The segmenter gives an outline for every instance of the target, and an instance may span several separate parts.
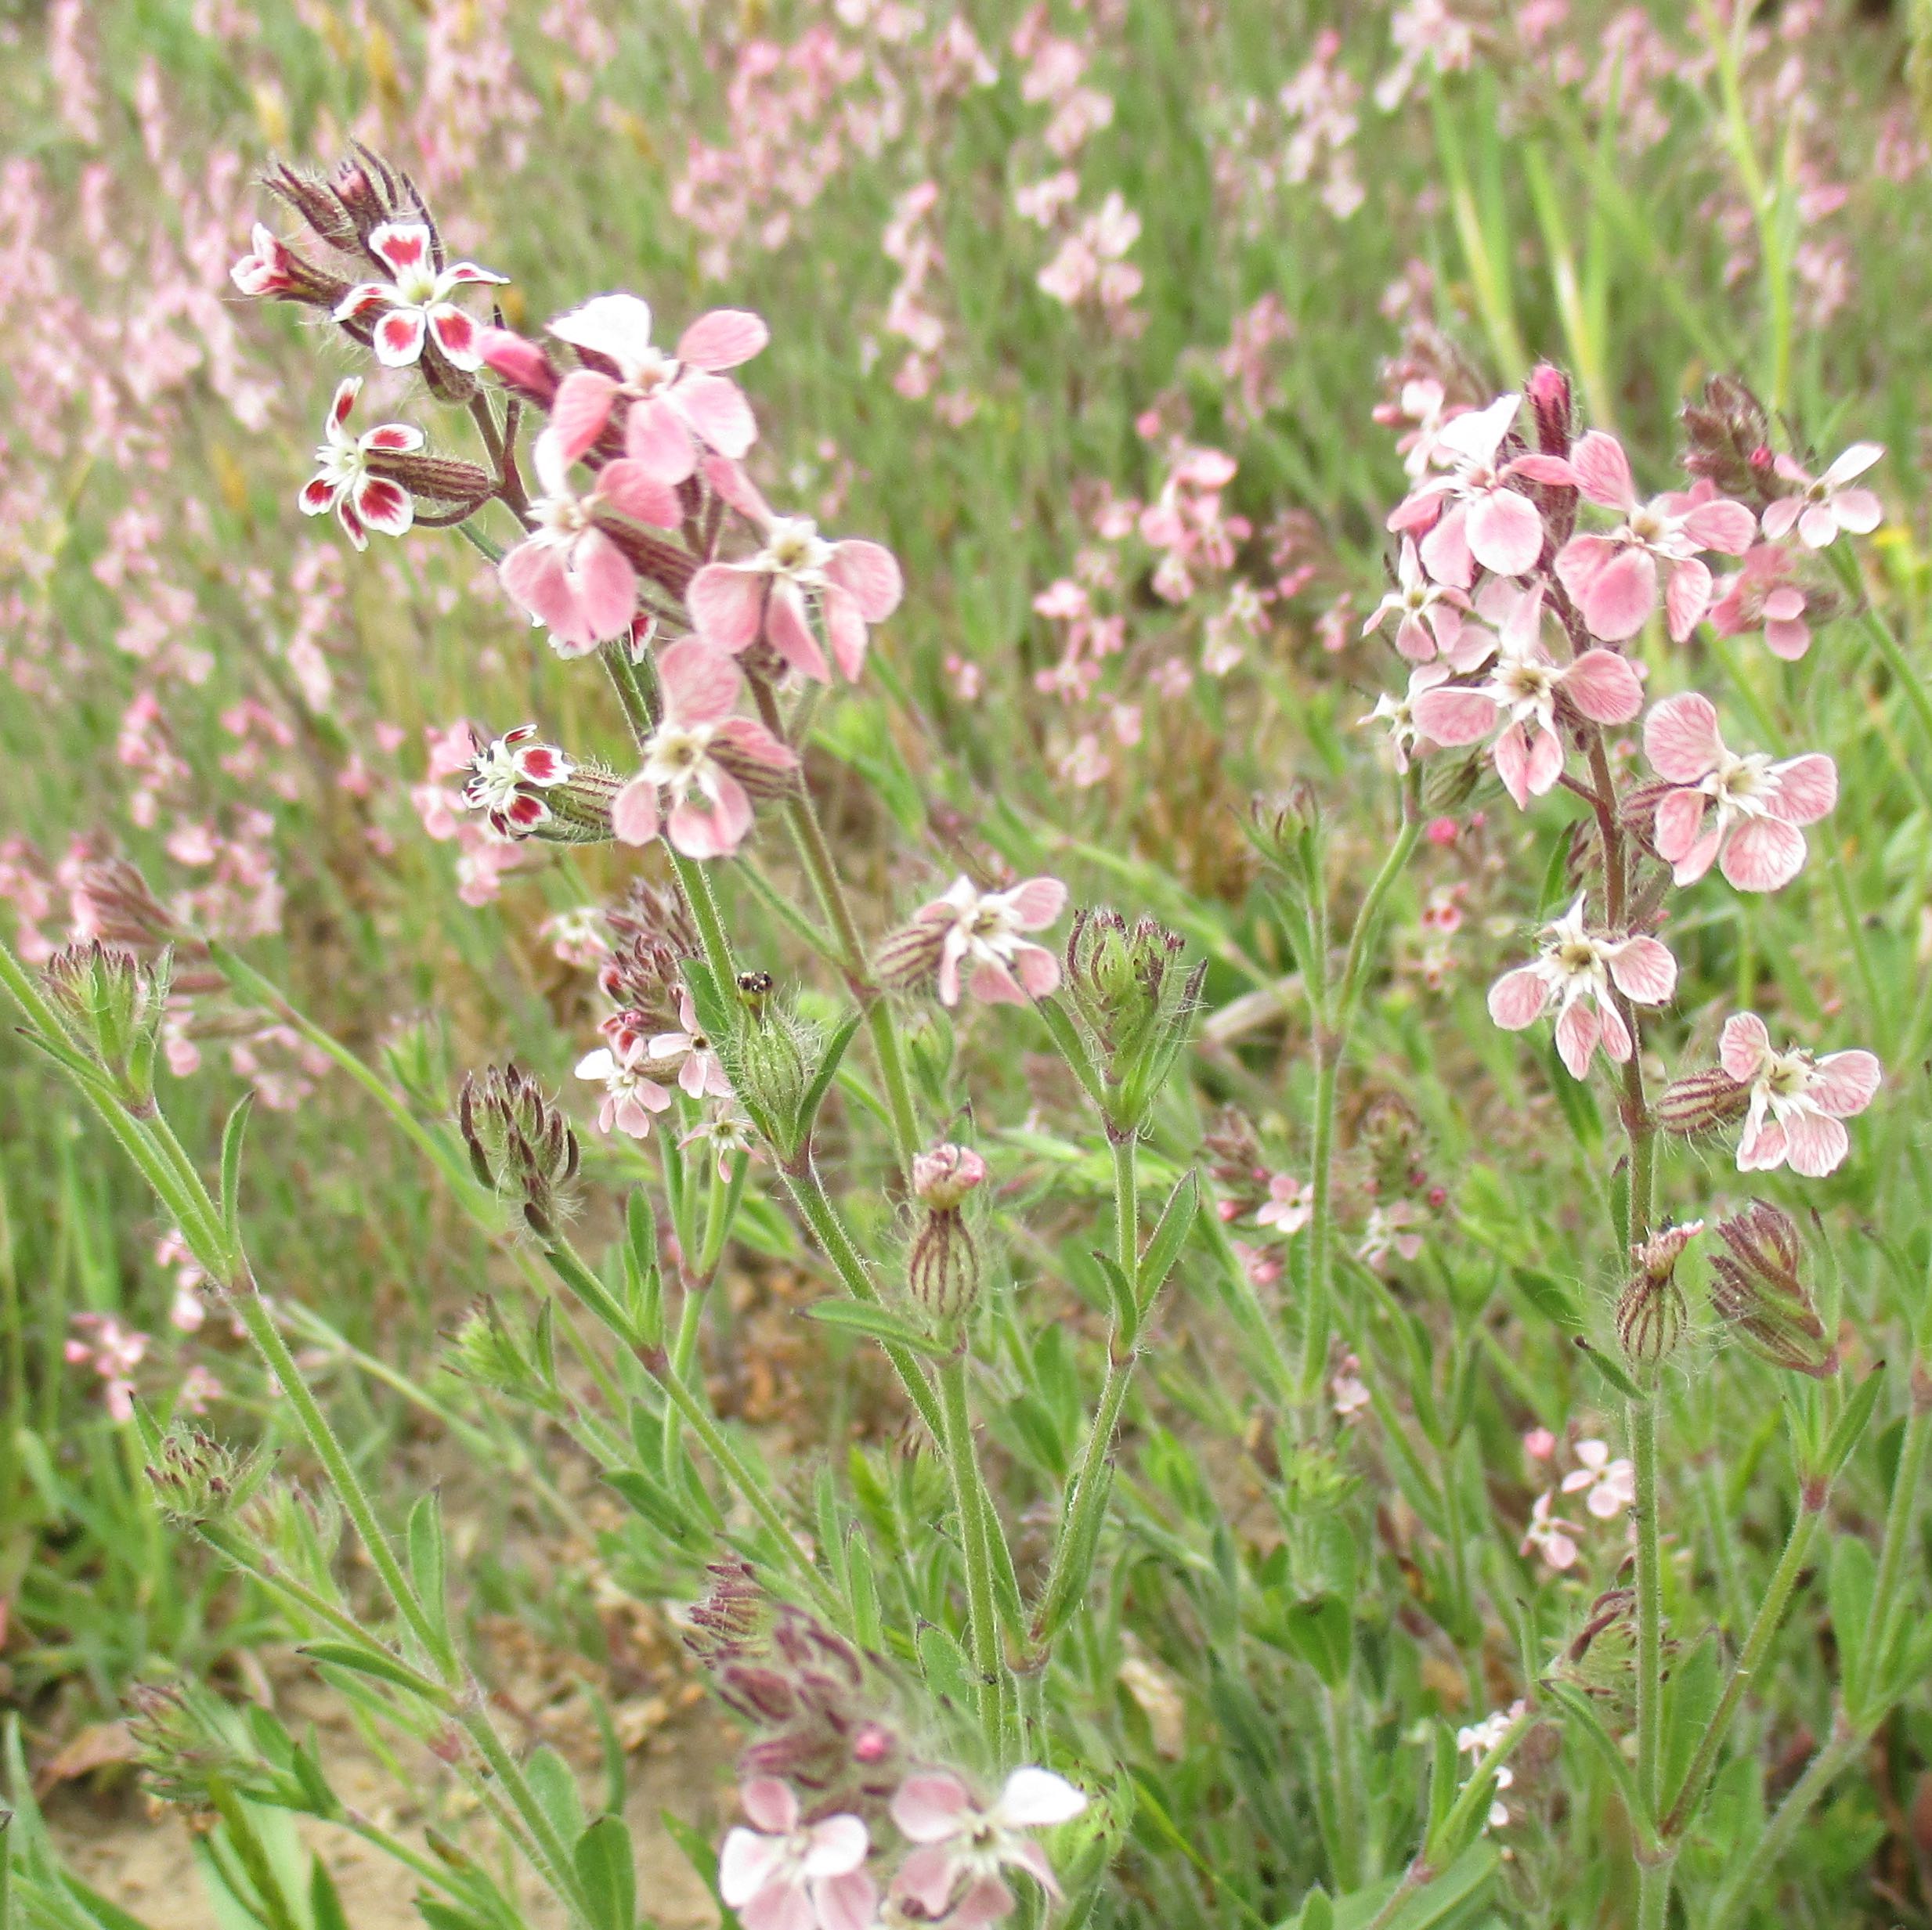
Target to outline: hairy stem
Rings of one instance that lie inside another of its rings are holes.
[[[994,1603],[990,1558],[967,1393],[966,1358],[962,1351],[940,1368],[944,1448],[967,1579],[970,1650],[977,1676],[980,1724],[989,1744],[998,1751],[1006,1697],[1004,1668]]]

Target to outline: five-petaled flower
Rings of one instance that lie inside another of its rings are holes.
[[[963,989],[984,1002],[1023,1004],[1050,994],[1060,982],[1060,963],[1053,951],[1021,936],[1054,923],[1065,907],[1067,889],[1059,880],[1045,877],[1031,878],[1006,891],[982,892],[962,875],[941,897],[920,907],[903,937],[925,954],[926,975],[937,970],[938,993],[944,1005],[956,1005]]]
[[[690,857],[702,859],[728,855],[736,850],[753,824],[752,794],[771,795],[786,786],[799,765],[797,755],[759,722],[733,715],[742,682],[733,658],[699,638],[686,638],[664,650],[657,665],[664,706],[661,720],[644,745],[641,769],[617,794],[612,805],[612,828],[620,842],[641,846],[664,832],[674,848]]]
[[[1435,579],[1461,590],[1469,587],[1476,564],[1504,577],[1519,575],[1534,568],[1543,547],[1544,527],[1535,503],[1510,484],[1551,459],[1530,457],[1498,464],[1499,450],[1521,404],[1519,393],[1501,395],[1487,408],[1458,416],[1443,425],[1435,438],[1432,460],[1447,470],[1420,483],[1389,518],[1387,528],[1402,533],[1426,531],[1420,546],[1420,561]]]
[[[601,642],[628,636],[637,603],[637,572],[600,519],[612,513],[661,528],[674,528],[681,518],[674,492],[627,460],[605,464],[589,493],[579,495],[570,478],[573,453],[552,427],[536,438],[532,459],[542,495],[530,505],[533,532],[502,558],[498,574],[508,594],[536,620],[548,626],[554,646],[564,655],[582,655]]]
[[[408,367],[420,360],[427,336],[451,367],[471,372],[482,366],[479,325],[450,298],[464,285],[504,283],[508,278],[465,261],[439,265],[439,246],[428,226],[419,222],[385,222],[368,234],[368,251],[391,271],[390,282],[363,282],[351,287],[334,310],[336,320],[359,319],[376,308],[382,311],[373,326],[372,345],[377,359],[388,367]]]
[[[262,222],[253,225],[251,252],[237,261],[230,269],[231,281],[242,294],[253,297],[275,297],[288,294],[299,286],[299,259],[280,238]]]
[[[901,600],[904,583],[897,561],[883,545],[862,539],[826,540],[808,517],[777,517],[735,464],[713,461],[706,472],[724,496],[761,531],[764,547],[744,561],[707,565],[693,576],[686,600],[699,634],[735,655],[762,637],[787,664],[803,676],[828,683],[831,675],[811,619],[815,608],[838,668],[849,680],[858,676],[868,642],[868,626],[889,617]]]
[[[566,782],[576,767],[561,749],[537,741],[537,726],[525,723],[477,750],[461,795],[470,809],[483,811],[490,826],[500,836],[513,839],[526,836],[553,814],[542,792]]]
[[[1812,634],[1807,615],[1809,600],[1804,588],[1795,579],[1790,553],[1776,543],[1760,543],[1745,553],[1740,568],[1720,581],[1707,616],[1720,637],[1729,637],[1761,625],[1766,648],[1786,662],[1801,659],[1807,652]]]
[[[583,1057],[575,1069],[578,1077],[601,1083],[605,1088],[598,1116],[598,1129],[607,1135],[616,1131],[637,1140],[649,1136],[652,1115],[666,1111],[671,1103],[671,1094],[650,1074],[646,1042],[640,1037],[618,1047],[601,1046]]]
[[[1560,1488],[1565,1494],[1583,1493],[1587,1512],[1598,1520],[1609,1521],[1633,1506],[1635,1499],[1634,1464],[1627,1458],[1612,1459],[1607,1445],[1600,1439],[1586,1438],[1576,1441],[1575,1452],[1580,1465],[1563,1477]]]
[[[1861,442],[1845,449],[1819,477],[1814,478],[1789,456],[1779,454],[1774,464],[1776,475],[1795,486],[1795,493],[1778,498],[1766,508],[1761,521],[1764,534],[1775,541],[1796,528],[1800,540],[1813,550],[1827,547],[1840,532],[1864,536],[1877,528],[1883,514],[1880,498],[1869,488],[1849,486],[1883,457],[1883,446]]]
[[[1554,1513],[1557,1492],[1552,1489],[1539,1495],[1533,1505],[1532,1514],[1519,1551],[1523,1557],[1536,1551],[1551,1570],[1562,1571],[1576,1564],[1580,1552],[1574,1537],[1580,1531],[1578,1524]]]
[[[1576,604],[1591,634],[1609,641],[1625,640],[1641,630],[1658,604],[1659,569],[1665,575],[1663,596],[1670,636],[1674,641],[1685,641],[1708,608],[1714,594],[1711,573],[1698,554],[1706,550],[1739,556],[1749,550],[1756,533],[1752,513],[1744,505],[1716,496],[1713,485],[1702,482],[1688,493],[1674,492],[1640,501],[1625,452],[1616,438],[1592,430],[1578,439],[1567,459],[1540,458],[1540,473],[1566,468],[1568,481],[1589,501],[1622,513],[1624,521],[1608,533],[1581,533],[1569,539],[1555,561],[1556,575]]]
[[[315,449],[319,472],[305,485],[298,499],[303,514],[313,516],[334,510],[342,528],[357,550],[366,550],[369,531],[399,537],[413,527],[414,509],[409,492],[394,479],[370,473],[371,455],[410,453],[424,446],[424,432],[411,425],[392,423],[378,425],[356,438],[344,427],[362,388],[361,377],[351,377],[339,383],[324,424],[325,441]]]
[[[806,1824],[791,1788],[775,1777],[757,1777],[745,1784],[740,1799],[751,1827],[735,1826],[726,1835],[718,1867],[719,1896],[748,1930],[870,1930],[877,1905],[876,1889],[864,1867],[871,1843],[865,1822],[857,1815],[838,1813]]]
[[[1416,720],[1415,706],[1419,696],[1445,684],[1451,673],[1449,666],[1440,660],[1413,669],[1407,691],[1399,695],[1385,691],[1378,695],[1374,710],[1357,720],[1360,726],[1383,722],[1389,725],[1393,763],[1398,775],[1406,774],[1413,759],[1437,747]]]
[[[1022,1832],[1065,1823],[1079,1816],[1088,1806],[1085,1795],[1064,1778],[1037,1766],[1014,1769],[991,1805],[981,1805],[959,1777],[944,1772],[909,1776],[890,1802],[894,1824],[915,1847],[898,1870],[893,1889],[932,1920],[943,1917],[955,1930],[976,1930],[1007,1916],[1016,1901],[1001,1872],[1012,1867],[1031,1875],[1050,1896],[1060,1895],[1051,1865],[1040,1846]]]
[[[1674,867],[1674,882],[1680,886],[1696,881],[1717,861],[1724,877],[1739,890],[1767,891],[1781,888],[1803,868],[1807,848],[1800,828],[1829,813],[1836,802],[1837,774],[1832,759],[1818,752],[1775,763],[1765,753],[1735,754],[1721,741],[1715,708],[1701,694],[1687,692],[1658,703],[1645,721],[1645,749],[1652,766],[1669,785],[1656,806],[1654,840],[1657,853]],[[1714,804],[1715,815],[1706,828],[1706,810]]]
[[[1768,1030],[1756,1013],[1736,1013],[1726,1022],[1721,1036],[1720,1057],[1725,1073],[1749,1089],[1749,1106],[1736,1155],[1740,1171],[1771,1170],[1787,1163],[1793,1171],[1807,1177],[1821,1178],[1836,1169],[1849,1150],[1849,1136],[1842,1120],[1862,1112],[1873,1098],[1883,1077],[1879,1060],[1868,1051],[1854,1049],[1816,1058],[1808,1051],[1792,1046],[1782,1053],[1772,1050]]]
[[[1537,958],[1499,977],[1488,993],[1488,1007],[1494,1023],[1508,1030],[1520,1030],[1537,1019],[1555,1000],[1558,1008],[1555,1038],[1563,1062],[1573,1077],[1582,1079],[1599,1044],[1611,1061],[1628,1061],[1634,1048],[1633,1036],[1612,994],[1612,988],[1634,1004],[1656,1005],[1667,1002],[1674,990],[1677,968],[1670,951],[1656,938],[1640,935],[1617,940],[1589,932],[1584,922],[1585,896],[1580,895],[1564,916],[1546,926]]]
[[[655,1071],[674,1078],[690,1097],[731,1098],[732,1090],[717,1052],[699,1028],[693,1002],[688,989],[680,988],[678,1029],[652,1034],[646,1044],[645,1055]]]
[[[1479,686],[1439,687],[1415,697],[1411,705],[1414,722],[1425,736],[1447,747],[1475,743],[1496,734],[1492,754],[1497,774],[1519,808],[1554,788],[1562,770],[1565,751],[1557,727],[1558,695],[1584,718],[1599,723],[1625,723],[1641,709],[1643,686],[1630,662],[1610,650],[1592,650],[1559,666],[1543,644],[1543,591],[1540,586],[1515,595],[1502,621],[1497,654],[1486,681]]]
[[[1459,662],[1459,644],[1470,602],[1465,592],[1451,585],[1432,581],[1425,574],[1414,539],[1405,536],[1399,548],[1396,586],[1388,591],[1362,628],[1364,637],[1383,625],[1392,614],[1398,619],[1394,644],[1402,656],[1419,664],[1442,655],[1457,668],[1469,668],[1480,661],[1489,647],[1486,634],[1472,640],[1476,652],[1470,662]]]
[[[616,370],[615,376],[598,366],[578,369],[563,380],[553,404],[552,423],[576,456],[595,442],[621,403],[628,405],[623,419],[625,453],[656,481],[674,485],[692,475],[705,447],[735,460],[747,454],[757,437],[756,421],[741,390],[719,371],[740,365],[760,352],[770,339],[762,318],[746,311],[715,310],[700,317],[685,330],[672,354],[652,345],[652,310],[637,297],[619,293],[598,296],[549,323],[549,333]]]
[[[1313,1192],[1311,1185],[1285,1172],[1270,1174],[1268,1199],[1255,1213],[1256,1225],[1275,1227],[1284,1235],[1291,1236],[1307,1225],[1313,1215]]]

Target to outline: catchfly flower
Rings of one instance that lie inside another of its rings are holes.
[[[984,1002],[1023,1004],[1051,993],[1060,982],[1060,962],[1053,952],[1021,935],[1052,925],[1066,907],[1067,887],[1056,878],[1031,878],[1004,892],[982,892],[962,875],[941,897],[921,907],[907,926],[887,940],[878,961],[885,983],[904,990],[936,979],[941,999],[948,1007],[958,1004],[962,988]]]
[[[1630,1030],[1612,994],[1612,988],[1634,1004],[1655,1005],[1667,1002],[1675,987],[1677,967],[1668,949],[1655,938],[1641,935],[1615,940],[1589,932],[1584,918],[1586,896],[1580,895],[1564,916],[1546,926],[1537,958],[1497,979],[1488,995],[1489,1011],[1499,1027],[1519,1031],[1534,1022],[1555,1002],[1558,1008],[1555,1036],[1560,1055],[1573,1077],[1583,1078],[1598,1044],[1612,1062],[1626,1062],[1634,1048]]]
[[[382,424],[353,438],[345,426],[363,386],[360,377],[351,377],[339,383],[324,423],[324,442],[315,449],[319,472],[304,485],[298,499],[302,513],[313,517],[332,510],[356,549],[366,550],[369,531],[394,536],[403,536],[413,525],[414,509],[409,492],[394,479],[370,473],[370,458],[380,453],[406,454],[422,448],[424,432],[410,424]]]
[[[760,317],[745,311],[713,310],[691,323],[671,353],[652,345],[651,308],[635,295],[616,293],[598,296],[549,323],[550,334],[614,367],[615,375],[597,366],[576,370],[564,379],[554,402],[552,422],[576,455],[592,446],[621,404],[626,454],[656,481],[675,484],[692,475],[704,447],[734,460],[745,456],[757,438],[756,421],[741,390],[719,371],[740,365],[762,351],[770,334]]]
[[[1869,488],[1850,485],[1883,459],[1883,446],[1861,442],[1845,449],[1819,477],[1814,478],[1791,457],[1780,453],[1773,464],[1777,476],[1795,486],[1795,493],[1777,498],[1764,510],[1761,525],[1765,536],[1775,541],[1795,528],[1801,542],[1813,550],[1827,547],[1840,532],[1863,536],[1878,528],[1883,510],[1878,496]]]
[[[1627,456],[1616,437],[1592,430],[1579,438],[1567,459],[1540,458],[1539,474],[1567,469],[1567,480],[1589,501],[1622,513],[1624,521],[1608,533],[1581,533],[1572,538],[1555,559],[1555,571],[1594,637],[1616,642],[1637,635],[1657,607],[1661,573],[1669,633],[1675,641],[1684,641],[1706,611],[1713,596],[1712,575],[1698,554],[1706,550],[1739,556],[1748,550],[1757,535],[1751,512],[1742,504],[1717,497],[1711,485],[1703,482],[1689,492],[1665,493],[1645,501],[1638,496]]]
[[[1659,702],[1645,720],[1644,749],[1652,766],[1669,785],[1656,806],[1654,840],[1658,854],[1673,866],[1676,884],[1693,883],[1717,861],[1724,877],[1739,890],[1767,891],[1779,889],[1798,874],[1807,852],[1800,828],[1827,815],[1836,802],[1837,775],[1833,760],[1819,752],[1775,763],[1766,753],[1733,753],[1722,741],[1714,707],[1700,694],[1686,693]]]
[[[509,279],[466,261],[441,265],[439,245],[428,225],[415,222],[385,222],[370,231],[366,244],[370,254],[390,270],[391,281],[359,283],[350,288],[334,311],[337,320],[360,319],[375,310],[382,311],[373,326],[372,347],[378,361],[388,367],[408,367],[420,360],[427,337],[453,368],[471,372],[482,366],[478,323],[450,298],[464,285],[504,283]]]
[[[580,1060],[575,1070],[578,1077],[601,1084],[605,1089],[598,1117],[598,1129],[604,1133],[619,1132],[640,1140],[650,1135],[652,1117],[669,1109],[672,1095],[653,1077],[645,1040],[634,1037],[620,1047],[598,1047]]]
[[[637,571],[601,519],[612,514],[661,528],[675,528],[681,516],[673,491],[627,460],[606,463],[588,494],[580,494],[571,480],[572,455],[553,429],[547,429],[535,442],[533,460],[542,495],[530,505],[533,532],[503,557],[498,573],[506,590],[533,619],[547,626],[554,646],[564,655],[582,655],[601,642],[627,636],[637,604]]]
[[[1739,1171],[1771,1170],[1783,1165],[1806,1177],[1824,1177],[1840,1165],[1849,1149],[1849,1135],[1842,1121],[1867,1108],[1882,1080],[1880,1062],[1870,1052],[1854,1048],[1818,1058],[1800,1047],[1774,1052],[1767,1028],[1757,1014],[1734,1014],[1721,1034],[1720,1057],[1725,1073],[1749,1090],[1748,1109],[1736,1155]]]
[[[1782,545],[1768,542],[1757,544],[1744,554],[1740,568],[1716,583],[1716,596],[1707,613],[1714,630],[1721,637],[1737,634],[1761,625],[1765,644],[1772,654],[1786,661],[1799,661],[1807,653],[1812,636],[1807,615],[1811,599],[1794,578],[1790,552]]]
[[[1485,409],[1457,417],[1442,425],[1435,438],[1432,460],[1447,472],[1431,476],[1417,485],[1388,519],[1387,528],[1403,534],[1425,531],[1419,547],[1420,561],[1437,582],[1467,590],[1477,565],[1504,576],[1515,576],[1533,568],[1542,550],[1544,527],[1534,502],[1510,485],[1544,458],[1522,458],[1513,463],[1499,462],[1499,453],[1521,405],[1520,394],[1504,395]]]
[[[858,678],[868,644],[868,625],[882,622],[898,607],[904,583],[895,557],[882,545],[865,539],[826,540],[810,518],[776,516],[740,470],[718,463],[707,470],[733,505],[759,527],[763,547],[744,561],[707,565],[692,578],[687,596],[692,618],[701,635],[728,651],[739,654],[762,637],[787,664],[803,676],[828,683],[831,675],[811,619],[816,615],[840,672],[848,680]]]
[[[712,858],[734,852],[752,825],[752,795],[771,795],[784,788],[799,765],[798,756],[759,722],[734,714],[743,680],[734,659],[702,640],[688,637],[665,649],[657,664],[664,705],[662,719],[644,745],[642,768],[618,793],[612,804],[612,828],[620,842],[644,845],[663,832],[676,850],[692,858]]]
[[[750,1827],[736,1826],[726,1836],[718,1864],[719,1895],[747,1930],[870,1930],[876,1909],[876,1889],[864,1867],[870,1845],[866,1824],[857,1815],[838,1813],[807,1825],[791,1788],[775,1777],[757,1777],[743,1786],[739,1796]]]
[[[1383,626],[1392,615],[1397,619],[1394,641],[1398,652],[1414,662],[1427,662],[1441,655],[1461,669],[1474,666],[1457,662],[1464,616],[1470,606],[1467,593],[1451,585],[1434,582],[1425,574],[1414,539],[1403,537],[1397,566],[1397,581],[1362,627],[1364,637]],[[1477,642],[1477,662],[1490,647],[1486,633]]]
[[[485,813],[492,828],[505,839],[525,835],[551,817],[551,808],[542,793],[568,781],[576,767],[562,750],[538,741],[536,725],[521,725],[477,751],[462,793],[465,805]]]
[[[981,1804],[959,1777],[947,1772],[908,1776],[891,1801],[890,1814],[901,1834],[916,1846],[901,1867],[893,1885],[896,1894],[916,1905],[925,1915],[970,1930],[1004,1917],[1014,1908],[1015,1899],[1001,1872],[1008,1868],[1024,1870],[1053,1897],[1060,1893],[1050,1864],[1041,1847],[1024,1832],[1071,1821],[1085,1811],[1089,1800],[1082,1791],[1060,1776],[1038,1767],[1023,1767],[1011,1773],[993,1803]]]
[[[1414,722],[1425,736],[1447,747],[1469,744],[1495,735],[1492,756],[1498,776],[1519,808],[1554,788],[1562,770],[1565,749],[1558,731],[1559,696],[1583,717],[1601,724],[1627,722],[1641,709],[1642,687],[1637,671],[1613,651],[1592,650],[1559,665],[1542,642],[1543,595],[1540,587],[1517,595],[1502,622],[1497,653],[1486,682],[1475,687],[1444,686],[1422,693],[1411,704]]]

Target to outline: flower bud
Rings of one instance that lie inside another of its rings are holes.
[[[1713,1257],[1712,1304],[1745,1345],[1767,1362],[1821,1379],[1831,1377],[1839,1368],[1837,1350],[1820,1319],[1800,1274],[1804,1250],[1797,1224],[1781,1209],[1761,1200],[1753,1200],[1742,1213],[1720,1223],[1715,1230],[1730,1251]]]
[[[1768,417],[1762,403],[1745,384],[1733,376],[1710,377],[1697,402],[1685,404],[1681,413],[1686,440],[1685,465],[1692,476],[1711,481],[1721,493],[1761,507],[1778,489],[1770,459]]]
[[[571,1210],[581,1153],[576,1136],[561,1111],[514,1062],[466,1077],[459,1099],[458,1120],[476,1178],[540,1239],[553,1238],[558,1221]]]
[[[1118,912],[1084,909],[1076,914],[1066,948],[1064,981],[1071,1001],[1097,1050],[1109,1095],[1110,1131],[1122,1135],[1138,1131],[1185,1041],[1205,972],[1204,965],[1184,974],[1178,968],[1185,940],[1150,918],[1143,917],[1130,926]]]
[[[1712,1067],[1674,1080],[1664,1088],[1656,1103],[1656,1113],[1660,1127],[1675,1135],[1692,1136],[1733,1124],[1742,1117],[1749,1105],[1749,1087],[1733,1079],[1720,1067]]]
[[[981,1279],[980,1259],[974,1238],[957,1209],[930,1211],[914,1239],[908,1255],[908,1286],[914,1300],[935,1322],[948,1323],[966,1315],[977,1300]]]
[[[611,804],[623,781],[602,764],[576,763],[558,748],[536,741],[536,726],[525,724],[478,748],[461,795],[465,806],[486,813],[491,829],[503,839],[570,844],[605,842],[612,840]]]
[[[985,1162],[976,1151],[945,1142],[915,1156],[912,1164],[912,1185],[915,1196],[923,1204],[937,1211],[955,1210],[987,1178]]]
[[[144,1469],[161,1511],[175,1523],[192,1524],[218,1520],[245,1502],[266,1472],[269,1463],[256,1449],[239,1453],[196,1428],[177,1422],[161,1439],[154,1458]]]
[[[211,1785],[218,1780],[226,1790],[259,1797],[276,1793],[273,1773],[257,1752],[239,1739],[247,1732],[218,1697],[198,1683],[186,1680],[168,1683],[137,1683],[127,1692],[127,1726],[133,1755],[146,1788],[162,1801],[200,1809],[211,1808]]]
[[[929,983],[937,973],[944,951],[947,928],[938,923],[913,922],[890,933],[879,945],[873,961],[874,976],[883,989],[900,992],[915,990]]]
[[[616,941],[646,940],[667,949],[677,958],[701,956],[702,945],[686,903],[675,881],[660,889],[641,877],[633,880],[623,901],[605,911],[605,919]]]
[[[481,330],[478,347],[485,363],[512,392],[547,413],[551,408],[562,377],[544,347],[507,329],[489,326]]]
[[[1533,370],[1526,386],[1537,434],[1539,453],[1555,456],[1567,456],[1570,446],[1573,413],[1572,389],[1567,374],[1551,363],[1544,363]]]
[[[1475,793],[1486,767],[1486,760],[1478,753],[1458,757],[1433,757],[1425,764],[1422,784],[1422,802],[1425,810],[1429,815],[1456,814]]]
[[[145,964],[132,951],[95,940],[63,947],[46,963],[42,976],[50,997],[81,1042],[113,1081],[125,1103],[139,1114],[152,1109],[154,1053],[172,977],[172,962],[166,952],[152,965]]]
[[[781,1158],[789,1159],[798,1152],[800,1115],[825,1044],[818,1029],[798,1016],[788,1005],[771,995],[769,975],[759,974],[764,988],[746,1000],[749,1019],[729,1048],[726,1069],[734,1089],[769,1127],[778,1142],[775,1149]]]
[[[448,1366],[459,1376],[514,1398],[520,1402],[552,1415],[562,1411],[562,1403],[534,1359],[530,1344],[513,1332],[494,1301],[486,1297],[476,1302],[452,1335]]]
[[[1676,1263],[1689,1240],[1703,1228],[1699,1221],[1664,1228],[1630,1249],[1634,1270],[1620,1295],[1616,1313],[1617,1334],[1627,1358],[1635,1366],[1654,1366],[1671,1354],[1681,1337],[1688,1318],[1683,1293],[1674,1279]]]

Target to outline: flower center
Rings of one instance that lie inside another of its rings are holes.
[[[767,566],[781,574],[796,575],[820,567],[829,553],[829,547],[818,539],[814,521],[806,518],[779,518],[773,523],[764,554]]]
[[[665,724],[653,734],[645,762],[645,772],[652,782],[683,791],[693,783],[706,759],[713,729],[711,726]]]
[[[328,443],[316,447],[316,458],[320,474],[333,488],[341,489],[359,478],[366,469],[366,453],[356,444],[343,445]]]
[[[627,386],[638,397],[649,399],[669,387],[680,373],[681,364],[654,346],[646,349],[631,369]]]
[[[1758,752],[1741,756],[1726,751],[1724,760],[1706,782],[1711,795],[1721,804],[1727,804],[1742,816],[1762,816],[1764,811],[1764,795],[1768,788],[1764,781],[1771,760],[1765,753]]]
[[[1770,1055],[1768,1066],[1760,1081],[1773,1099],[1789,1100],[1802,1096],[1814,1082],[1811,1054],[1800,1048],[1786,1053]]]
[[[421,308],[428,305],[435,298],[438,277],[433,268],[426,261],[401,271],[393,285],[401,305],[406,308]]]

